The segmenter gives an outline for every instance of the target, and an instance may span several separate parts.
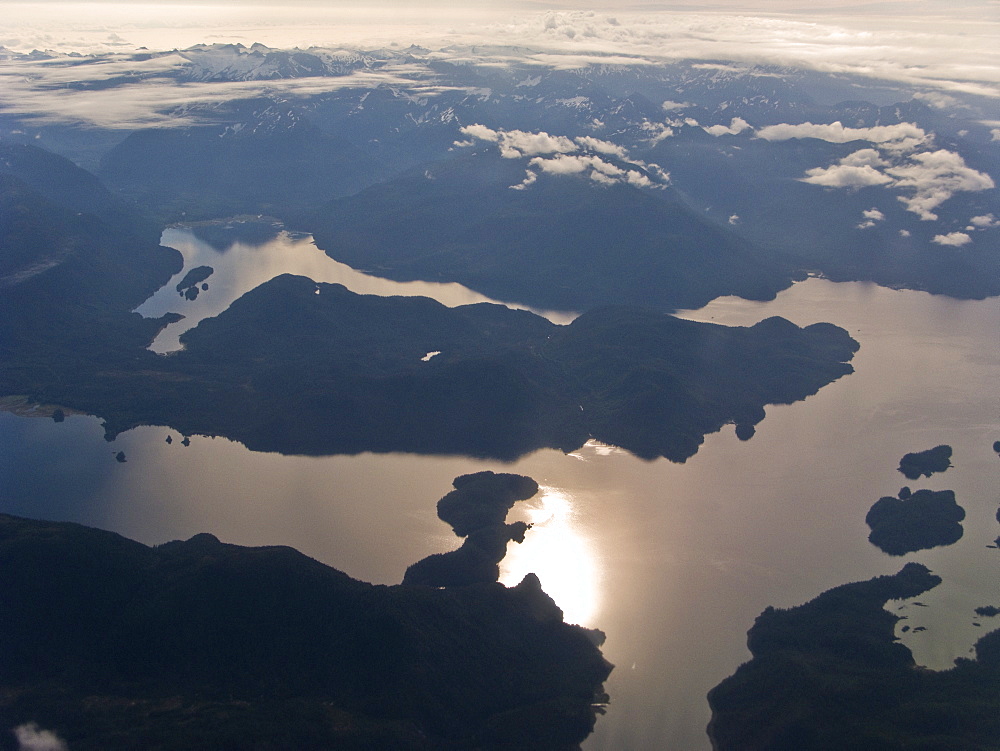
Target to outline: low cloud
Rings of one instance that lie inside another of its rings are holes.
[[[67,745],[53,731],[42,729],[35,723],[27,723],[14,728],[13,733],[18,742],[18,751],[67,751]]]
[[[641,125],[642,131],[649,134],[648,142],[652,145],[655,145],[667,138],[671,137],[675,134],[675,130],[669,124],[653,122],[645,119]]]
[[[560,176],[575,175],[588,177],[596,183],[604,185],[622,183],[645,188],[657,187],[669,182],[669,175],[657,165],[630,160],[627,149],[615,143],[589,136],[581,136],[574,139],[545,132],[531,132],[516,130],[493,129],[480,123],[461,127],[461,133],[471,139],[497,144],[501,157],[508,159],[529,158],[524,180],[511,188],[524,191],[536,182],[540,174]],[[455,141],[455,147],[472,143],[468,141]],[[607,159],[617,160],[618,165]]]
[[[995,183],[990,176],[966,166],[964,160],[959,154],[942,149],[932,152],[926,152],[911,155],[906,163],[889,167],[885,171],[895,179],[894,187],[913,191],[913,196],[902,196],[898,198],[909,211],[918,214],[922,220],[934,220],[938,218],[933,211],[957,192],[975,192],[995,188]]]
[[[862,215],[865,220],[857,225],[857,229],[865,229],[873,227],[879,222],[885,220],[885,215],[878,208],[874,207],[863,211]]]
[[[912,153],[905,156],[890,152],[889,156],[884,156],[875,149],[861,149],[843,158],[834,165],[809,169],[800,181],[825,187],[856,189],[875,186],[883,186],[908,193],[897,198],[908,210],[926,221],[936,220],[938,216],[934,210],[958,192],[975,192],[995,188],[995,183],[989,175],[967,166],[961,155],[942,149]]]
[[[709,134],[718,137],[724,135],[736,135],[752,127],[746,121],[739,117],[736,117],[731,120],[729,127],[719,124],[702,128]]]
[[[756,136],[771,141],[812,138],[834,143],[847,143],[855,141],[865,141],[880,145],[884,148],[902,151],[912,150],[927,140],[927,133],[915,124],[906,122],[893,125],[858,128],[847,127],[838,121],[827,124],[814,124],[810,122],[799,124],[780,124],[767,126],[756,131]]]
[[[893,182],[892,178],[868,165],[858,166],[852,165],[838,164],[824,168],[814,168],[807,170],[806,175],[801,181],[810,184],[834,188],[860,188],[874,186],[886,185]]]
[[[997,220],[991,212],[990,214],[972,217],[970,220],[970,225],[967,229],[971,231],[974,230],[1000,227],[1000,220]]]
[[[968,234],[961,232],[952,232],[944,235],[935,235],[932,242],[944,246],[949,246],[958,247],[966,245],[972,242],[972,238]]]
[[[542,131],[534,133],[520,130],[493,130],[481,124],[474,124],[462,128],[461,133],[476,139],[497,143],[502,157],[510,159],[531,156],[574,152],[579,148],[572,139],[564,136],[554,136]]]
[[[67,123],[126,130],[147,127],[186,127],[202,121],[198,110],[235,100],[265,97],[304,97],[346,89],[369,89],[384,85],[396,87],[414,97],[427,98],[448,90],[424,80],[423,70],[386,67],[378,70],[360,69],[341,76],[313,76],[265,81],[178,82],[163,67],[151,66],[143,70],[155,73],[136,81],[115,86],[100,86],[103,81],[122,74],[121,61],[116,58],[107,62],[93,61],[87,65],[41,65],[34,62],[0,61],[0,111],[28,117],[40,123]],[[62,84],[67,75],[78,77],[80,86],[68,87]],[[172,69],[180,57],[166,56]],[[103,65],[111,65],[111,72],[104,71]]]

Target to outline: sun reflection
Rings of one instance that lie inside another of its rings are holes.
[[[601,568],[590,539],[582,533],[577,522],[572,496],[561,489],[543,486],[539,494],[521,507],[519,516],[533,525],[522,544],[510,543],[506,557],[501,564],[501,582],[508,586],[516,585],[527,573],[536,573],[544,591],[549,594],[563,611],[566,622],[589,626],[597,613],[600,603]]]

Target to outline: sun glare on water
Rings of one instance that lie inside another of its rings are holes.
[[[587,626],[592,626],[600,605],[601,574],[599,562],[590,539],[583,533],[578,523],[574,500],[570,494],[558,488],[542,486],[539,494],[519,509],[525,521],[533,525],[522,544],[509,543],[507,555],[501,565],[501,582],[507,586],[515,586],[529,573],[537,574],[543,588],[563,611],[566,622]]]

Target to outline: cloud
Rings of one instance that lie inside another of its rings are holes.
[[[673,128],[667,124],[654,122],[644,119],[641,125],[641,130],[651,135],[647,140],[651,145],[655,145],[667,138],[672,137],[675,133]]]
[[[876,186],[883,186],[909,193],[896,198],[911,212],[928,221],[938,219],[935,209],[959,192],[975,192],[994,188],[995,184],[990,176],[967,166],[961,155],[942,149],[914,153],[903,156],[898,153],[887,159],[875,149],[863,149],[854,152],[828,167],[818,167],[807,170],[802,182],[826,187],[855,189]],[[873,225],[862,223],[858,228],[866,228]]]
[[[690,10],[658,10],[643,1],[613,15],[585,10],[525,11],[525,3],[463,4],[439,1],[432,3],[396,3],[296,2],[277,5],[225,2],[199,4],[195,13],[186,3],[5,3],[1,45],[26,52],[33,48],[97,53],[142,45],[151,49],[182,49],[203,41],[262,43],[281,48],[340,45],[354,49],[372,50],[414,44],[458,58],[478,45],[497,61],[517,59],[555,68],[587,61],[696,59],[736,61],[729,69],[736,74],[756,64],[804,67],[837,74],[853,74],[918,86],[927,91],[965,92],[997,97],[1000,59],[994,35],[984,31],[984,14],[963,13],[963,7],[949,7],[947,23],[940,23],[940,3],[924,3],[900,13],[872,10],[864,12],[837,2],[825,4],[820,12],[810,12],[805,3],[772,2],[756,5],[752,12],[724,1]]]
[[[563,136],[553,136],[543,131],[534,133],[518,130],[493,130],[480,123],[462,127],[461,133],[476,139],[498,143],[501,155],[505,158],[511,159],[529,156],[560,153],[571,153],[579,149],[571,138]]]
[[[891,164],[881,156],[880,152],[875,149],[862,149],[852,153],[841,159],[839,163],[846,166],[869,166],[876,169],[887,166]]]
[[[736,225],[740,221],[740,217],[736,214],[732,214],[728,219],[728,223],[731,225]]]
[[[892,125],[857,128],[845,127],[839,120],[829,124],[814,124],[810,122],[799,124],[781,124],[766,126],[756,131],[756,136],[769,141],[780,141],[794,139],[814,138],[833,143],[847,143],[855,141],[866,141],[881,145],[885,148],[903,151],[912,150],[927,140],[927,133],[915,124],[906,122]]]
[[[482,124],[472,124],[461,128],[460,132],[474,140],[496,143],[503,158],[510,159],[530,157],[523,182],[510,187],[519,190],[525,190],[536,182],[539,174],[562,176],[571,175],[587,176],[594,182],[604,185],[623,183],[645,188],[658,187],[669,182],[669,175],[657,165],[630,160],[627,149],[612,142],[588,136],[581,136],[574,139],[545,132],[529,132],[517,130],[492,129]],[[624,163],[626,167],[608,161],[605,157],[610,157]],[[455,141],[454,146],[467,145],[470,141]]]
[[[672,111],[686,108],[692,106],[690,102],[678,102],[670,100],[666,100],[660,105],[664,111]]]
[[[800,180],[806,183],[835,188],[858,188],[891,184],[893,179],[868,165],[859,166],[838,164],[826,168],[818,167],[807,170],[806,176]]]
[[[739,117],[736,117],[731,120],[729,127],[719,124],[702,128],[709,134],[718,137],[724,135],[736,135],[752,127],[746,121]]]
[[[952,232],[944,235],[935,235],[932,242],[944,246],[949,246],[958,247],[963,246],[972,242],[972,238],[968,234],[961,232]]]
[[[874,207],[863,211],[862,214],[865,220],[857,225],[857,229],[865,229],[873,227],[879,222],[885,220],[885,215],[878,208]]]
[[[200,109],[239,99],[267,97],[304,97],[352,88],[363,89],[386,85],[405,90],[410,97],[431,97],[449,89],[424,80],[422,71],[387,66],[379,69],[358,69],[341,76],[313,76],[265,81],[180,82],[166,75],[166,68],[149,67],[146,71],[158,71],[137,81],[110,87],[98,84],[122,74],[121,60],[116,59],[91,61],[88,65],[42,64],[36,62],[0,61],[0,111],[25,116],[42,123],[65,123],[91,125],[112,129],[132,129],[144,127],[185,127],[201,122]],[[76,87],[65,86],[67,75],[76,80]],[[173,66],[179,58],[170,54],[165,59]],[[113,73],[104,70],[103,65],[110,65]]]
[[[997,220],[994,215],[992,213],[984,215],[971,217],[969,230],[978,229],[985,229],[989,228],[1000,227],[1000,220]]]
[[[898,197],[908,210],[919,215],[922,220],[934,220],[938,218],[934,210],[957,192],[975,192],[995,188],[995,183],[990,176],[967,166],[960,154],[941,149],[931,152],[925,152],[911,155],[906,163],[889,167],[884,171],[895,179],[894,187],[913,191],[913,195]]]
[[[991,141],[1000,141],[1000,128],[995,129],[991,129]]]
[[[588,136],[584,136],[575,138],[575,142],[583,148],[599,153],[615,156],[622,159],[627,158],[627,152],[625,148],[611,142]]]
[[[925,102],[929,106],[936,109],[953,109],[961,105],[960,101],[956,98],[950,95],[937,91],[931,91],[929,92],[918,92],[912,95],[914,99]]]
[[[67,745],[53,731],[41,729],[36,723],[31,722],[14,728],[13,733],[17,739],[19,746],[19,751],[67,751]]]

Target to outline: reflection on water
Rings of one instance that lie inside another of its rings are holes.
[[[194,436],[188,448],[163,428],[137,428],[105,444],[98,420],[69,415],[63,423],[0,413],[0,512],[90,524],[154,544],[210,530],[226,542],[248,545],[287,544],[359,578],[378,583],[399,583],[408,565],[432,553],[455,549],[457,539],[438,521],[435,506],[457,476],[487,469],[529,475],[549,490],[525,508],[539,521],[520,548],[512,543],[503,571],[508,582],[533,568],[568,618],[598,627],[608,635],[603,652],[617,666],[607,685],[612,702],[584,747],[589,751],[705,751],[706,692],[747,659],[746,632],[763,608],[796,606],[833,586],[898,571],[907,560],[926,564],[945,582],[919,598],[927,607],[909,606],[905,642],[923,665],[946,668],[994,623],[974,615],[975,607],[1000,604],[1000,550],[989,547],[1000,533],[996,518],[1000,465],[991,444],[1000,438],[1000,300],[962,302],[920,293],[812,279],[787,289],[769,304],[723,299],[687,316],[744,325],[778,313],[802,325],[824,320],[844,326],[861,343],[852,374],[794,405],[769,407],[752,440],[741,443],[730,426],[707,437],[699,453],[683,464],[639,460],[625,452],[591,443],[570,455],[546,449],[507,465],[457,457],[363,454],[351,457],[292,457],[253,453],[230,441]],[[967,513],[963,538],[953,546],[892,558],[868,544],[865,514],[878,497],[896,493],[901,485],[952,490]],[[931,478],[909,483],[896,469],[901,455],[945,443],[954,447],[953,468]],[[113,459],[119,449],[129,458],[123,465]],[[208,299],[219,283],[212,276]]]
[[[185,268],[135,310],[146,317],[159,317],[171,311],[185,316],[184,320],[166,327],[149,347],[155,352],[166,353],[180,348],[179,336],[204,318],[218,315],[243,294],[283,273],[306,276],[317,282],[338,283],[357,293],[387,296],[424,296],[433,298],[450,307],[483,302],[498,302],[456,283],[396,282],[369,275],[334,260],[316,247],[310,234],[286,232],[278,225],[272,233],[261,233],[260,222],[233,222],[223,227],[232,238],[228,244],[220,241],[220,233],[209,233],[206,228],[172,227],[165,230],[159,242],[182,252]],[[196,299],[188,300],[175,287],[188,270],[198,266],[210,266],[214,271],[207,281],[208,289],[198,293]],[[569,323],[576,315],[571,313],[539,310],[512,304],[508,306],[533,311],[557,323]]]
[[[601,586],[600,564],[591,542],[577,523],[577,511],[571,495],[566,490],[542,486],[538,495],[528,501],[517,505],[509,519],[528,521],[532,526],[523,543],[509,543],[506,557],[501,564],[501,582],[508,586],[514,586],[529,573],[536,573],[544,589],[559,605],[567,622],[590,627],[600,627],[595,617],[599,609]]]

